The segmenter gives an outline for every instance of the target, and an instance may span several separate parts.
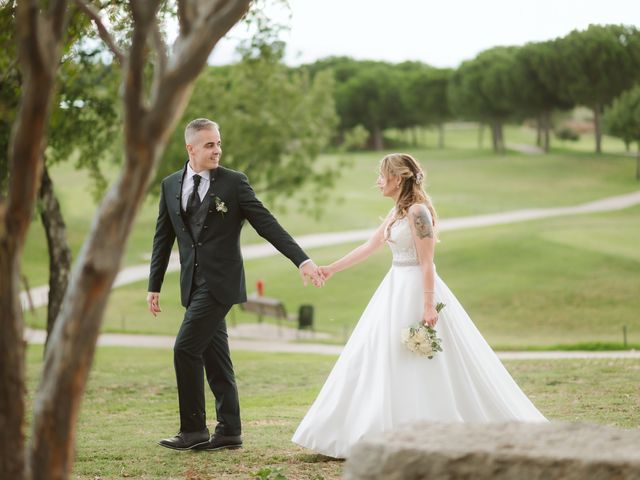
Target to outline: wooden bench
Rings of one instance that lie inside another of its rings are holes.
[[[240,304],[240,309],[247,312],[255,313],[258,318],[258,322],[261,323],[264,317],[268,317],[275,318],[278,322],[279,327],[282,320],[289,321],[297,321],[299,330],[308,329],[314,331],[313,322],[313,306],[309,305],[302,305],[299,310],[298,315],[287,315],[286,309],[283,303],[279,300],[275,298],[260,296],[254,294],[250,294],[245,303]]]

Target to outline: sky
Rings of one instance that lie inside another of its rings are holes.
[[[279,8],[272,8],[269,14],[284,21],[291,14],[290,30],[281,37],[287,44],[286,63],[293,66],[334,55],[344,55],[359,59],[383,60],[396,63],[407,60],[421,61],[436,67],[457,67],[462,61],[473,58],[477,53],[497,45],[521,45],[533,41],[541,41],[563,36],[575,29],[584,29],[590,24],[626,24],[640,27],[640,0],[392,0],[289,0],[290,12],[286,12]],[[234,28],[215,48],[210,59],[211,64],[224,64],[238,60],[234,50],[239,39],[247,36],[247,28],[241,25]]]

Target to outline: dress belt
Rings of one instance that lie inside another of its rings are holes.
[[[402,267],[413,266],[419,266],[420,264],[418,259],[394,260],[392,262],[393,267],[394,266]]]

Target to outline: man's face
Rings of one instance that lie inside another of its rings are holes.
[[[222,151],[221,142],[221,137],[219,131],[214,128],[197,131],[192,137],[190,143],[186,145],[190,158],[189,163],[192,169],[196,172],[215,169],[218,167]]]

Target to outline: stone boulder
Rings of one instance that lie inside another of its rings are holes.
[[[640,480],[640,430],[626,430],[598,425],[555,422],[537,424],[511,422],[487,424],[471,424],[421,423],[374,438],[365,439],[356,445],[345,465],[344,478],[348,480],[415,480],[419,479],[528,480]]]

